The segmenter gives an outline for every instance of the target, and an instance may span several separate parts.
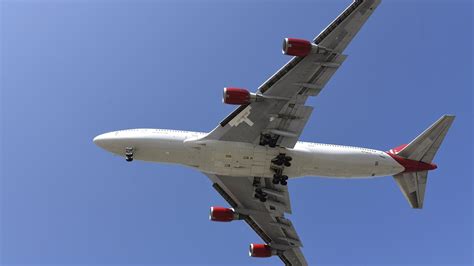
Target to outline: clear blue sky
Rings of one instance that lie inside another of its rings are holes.
[[[192,264],[279,265],[279,259],[254,259],[247,256],[248,244],[262,240],[242,221],[225,224],[208,222],[208,208],[212,205],[226,205],[203,174],[183,167],[139,162],[129,163],[98,148],[91,142],[94,135],[125,128],[168,128],[208,132],[234,108],[221,103],[222,87],[227,86],[245,87],[254,90],[289,59],[280,52],[283,37],[313,38],[348,5],[351,1],[232,1],[228,3],[217,1],[4,1],[0,2],[1,80],[1,244],[0,263],[13,264]],[[391,177],[369,180],[346,181],[307,177],[289,183],[294,213],[291,217],[303,241],[303,251],[310,262],[320,265],[421,265],[472,265],[472,153],[473,145],[472,114],[473,7],[471,1],[395,1],[385,0],[346,51],[349,57],[320,95],[308,102],[316,108],[301,138],[307,141],[363,146],[383,150],[408,142],[444,113],[456,114],[457,118],[435,160],[440,167],[430,175],[423,211],[411,209]]]

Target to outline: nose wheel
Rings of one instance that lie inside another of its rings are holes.
[[[133,149],[132,147],[128,147],[125,149],[125,153],[126,161],[128,162],[132,162],[133,160],[134,152],[133,154]]]
[[[272,165],[271,168],[275,173],[273,176],[272,184],[280,184],[284,186],[288,185],[287,184],[288,176],[283,174],[284,167],[290,167],[291,165],[292,158],[291,157],[286,155],[286,154],[281,153],[273,159],[271,161]]]

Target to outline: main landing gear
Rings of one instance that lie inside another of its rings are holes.
[[[126,147],[125,150],[125,154],[126,160],[127,162],[131,162],[133,161],[133,157],[134,153],[133,152],[133,148],[131,147]]]
[[[267,196],[268,196],[266,192],[263,192],[261,188],[256,188],[255,191],[255,198],[259,199],[262,202],[266,202],[267,198]]]
[[[271,165],[270,167],[272,171],[274,171],[272,182],[274,185],[279,184],[286,186],[287,184],[288,176],[283,174],[284,167],[290,167],[292,159],[290,156],[286,156],[286,154],[281,153],[271,160]],[[254,188],[255,186],[255,192],[254,197],[262,202],[267,202],[268,193],[264,191],[265,186],[264,182],[261,177],[255,177],[253,183]]]
[[[292,159],[290,156],[286,156],[285,154],[280,153],[278,156],[271,160],[272,164],[274,164],[278,166],[280,166],[284,165],[286,167],[290,167],[291,165],[291,163],[290,163]]]
[[[255,191],[254,197],[262,202],[266,202],[267,200],[268,195],[263,189],[265,184],[264,183],[264,182],[261,177],[254,177],[253,184],[253,185],[255,188],[254,193]],[[263,181],[263,185],[262,182],[262,180]]]
[[[265,146],[267,145],[272,148],[275,148],[278,140],[278,135],[264,134],[262,134],[260,138],[260,145]]]
[[[272,165],[271,168],[275,173],[273,176],[272,184],[280,184],[284,186],[288,185],[287,184],[288,176],[283,174],[284,167],[290,167],[292,158],[290,156],[286,156],[286,154],[281,153],[271,161]]]

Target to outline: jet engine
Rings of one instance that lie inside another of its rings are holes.
[[[234,220],[239,219],[239,214],[234,211],[234,209],[222,207],[214,207],[214,206],[210,208],[210,212],[209,219],[213,221],[222,222],[229,222]]]
[[[261,258],[270,257],[276,253],[274,251],[269,245],[265,244],[252,244],[254,243],[250,244],[249,252],[249,256],[253,257],[257,257]]]
[[[225,87],[223,93],[223,102],[227,104],[239,105],[248,104],[256,100],[256,95],[243,88],[229,88]]]
[[[286,55],[297,56],[302,57],[306,56],[312,52],[324,52],[325,49],[324,49],[309,41],[303,39],[289,38],[285,38],[283,42],[283,44],[282,53]]]

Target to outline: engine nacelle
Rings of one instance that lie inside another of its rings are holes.
[[[249,252],[249,256],[254,257],[262,258],[269,257],[276,254],[276,253],[269,245],[265,244],[252,244],[254,243],[250,244]]]
[[[256,95],[252,93],[245,89],[239,88],[229,88],[225,87],[223,93],[223,102],[227,104],[239,105],[248,104],[256,100]]]
[[[239,214],[234,211],[234,209],[222,207],[214,207],[214,206],[210,208],[210,212],[209,219],[213,221],[222,222],[228,222],[239,219]]]
[[[285,38],[283,42],[283,46],[282,50],[283,54],[287,55],[303,57],[306,56],[312,52],[313,50],[317,52],[319,47],[311,42],[303,39],[289,38]]]

